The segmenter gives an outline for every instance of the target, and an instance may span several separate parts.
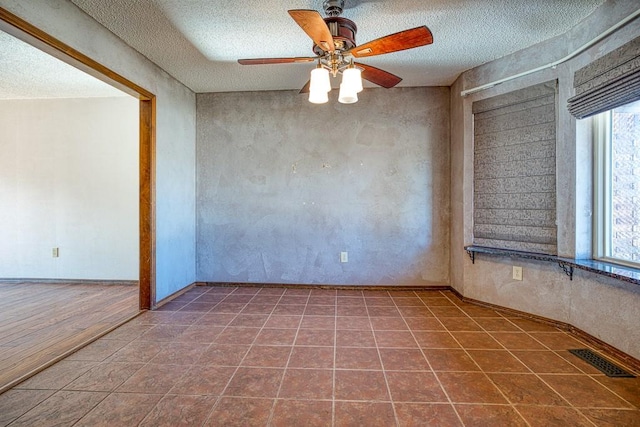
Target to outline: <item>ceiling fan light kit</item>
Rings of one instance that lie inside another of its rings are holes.
[[[361,92],[363,89],[360,69],[351,66],[343,71],[343,79],[340,88],[338,102],[345,104],[350,104],[358,101],[357,93]]]
[[[338,102],[350,104],[358,101],[357,93],[363,91],[362,78],[385,88],[395,87],[402,79],[386,71],[363,64],[354,62],[353,58],[367,57],[400,51],[433,43],[433,37],[426,25],[392,34],[357,46],[355,40],[357,28],[353,21],[339,16],[344,8],[344,0],[324,0],[323,7],[327,17],[323,19],[316,10],[289,10],[288,13],[314,42],[313,49],[315,57],[273,58],[243,59],[237,61],[242,65],[276,64],[317,61],[318,65],[311,73],[310,80],[299,93],[309,92],[309,101],[316,104],[328,102],[328,93],[331,89],[329,73],[335,78],[339,74],[343,75]]]
[[[338,99],[340,103],[348,104],[358,102],[357,94],[363,90],[361,74],[361,70],[351,65],[342,72],[343,76]],[[311,72],[309,91],[309,102],[317,104],[328,102],[328,94],[331,90],[329,74],[329,70],[320,65]]]
[[[350,104],[354,103],[358,101],[357,93],[352,87],[348,87],[345,83],[341,83],[340,88],[338,102],[345,104]]]
[[[342,84],[347,86],[353,90],[358,93],[362,91],[363,89],[361,74],[361,70],[355,67],[351,67],[343,70],[343,79]]]
[[[328,102],[328,93],[331,89],[330,77],[329,76],[329,71],[319,64],[316,68],[311,71],[309,90],[309,102],[316,104],[319,104]]]
[[[310,91],[309,94],[309,102],[313,103],[314,104],[322,104],[327,103],[329,99],[328,96],[328,92],[320,91]]]

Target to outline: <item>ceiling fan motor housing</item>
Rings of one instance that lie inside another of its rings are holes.
[[[337,17],[328,17],[323,19],[327,25],[336,44],[336,50],[342,51],[354,48],[356,45],[355,38],[357,31],[357,27],[355,23],[347,18]],[[314,44],[313,51],[316,55],[323,56],[325,52],[318,46]]]

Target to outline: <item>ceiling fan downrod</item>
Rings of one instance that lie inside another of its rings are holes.
[[[344,7],[344,0],[323,0],[323,8],[327,17],[337,17],[341,15],[343,11]]]

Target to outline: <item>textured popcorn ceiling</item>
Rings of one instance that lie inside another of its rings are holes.
[[[312,42],[287,13],[287,9],[315,9],[322,13],[322,0],[291,0],[286,2],[265,0],[70,0],[88,14],[195,92],[209,92],[298,89],[308,80],[312,64],[292,64],[241,66],[235,60],[242,58],[267,57],[312,56]],[[563,33],[594,11],[604,0],[347,0],[343,16],[354,21],[358,27],[356,42],[360,44],[393,33],[426,24],[434,34],[434,45],[364,59],[360,62],[387,70],[403,78],[399,86],[429,86],[450,85],[461,72]],[[38,64],[35,53],[21,59],[19,48],[2,38],[0,42],[0,81],[3,92],[26,93],[38,87],[56,87],[63,93],[62,73],[56,70],[55,65],[43,58],[43,72],[25,62],[29,59]],[[22,84],[6,70],[5,59],[23,66]],[[78,77],[78,83],[64,89],[73,93],[88,84],[85,77]],[[340,83],[334,78],[334,88]]]
[[[253,90],[298,89],[308,80],[312,64],[290,64],[243,66],[237,64],[236,59],[260,57],[312,56],[310,40],[287,13],[287,9],[314,9],[322,12],[322,1],[293,0],[285,2],[274,0],[71,0],[126,42],[196,92],[247,91]],[[387,70],[404,78],[399,86],[427,86],[450,85],[461,72],[565,32],[595,10],[605,0],[346,0],[346,9],[342,16],[354,21],[358,27],[356,42],[360,44],[393,33],[426,24],[434,34],[434,45],[365,59],[361,62]]]
[[[74,98],[97,97],[118,97],[127,95],[119,90],[17,39],[12,36],[0,31],[0,99]]]

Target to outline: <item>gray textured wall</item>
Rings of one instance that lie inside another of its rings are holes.
[[[575,272],[572,282],[555,264],[509,258],[478,255],[473,265],[462,248],[473,241],[473,153],[474,149],[472,103],[551,80],[558,79],[556,167],[556,183],[557,243],[559,256],[590,258],[591,236],[591,156],[592,144],[588,120],[576,121],[566,109],[567,99],[574,95],[573,84],[574,73],[587,64],[640,35],[640,25],[637,19],[584,53],[553,69],[547,69],[462,98],[460,91],[528,70],[562,58],[638,9],[638,0],[607,1],[591,15],[568,33],[465,72],[452,86],[451,191],[452,198],[451,285],[468,297],[512,308],[569,323],[635,357],[640,359],[640,330],[637,326],[640,315],[640,287],[579,270]],[[512,269],[514,265],[523,267],[523,281],[512,281]]]
[[[326,105],[313,105],[295,91],[205,94],[197,95],[197,277],[199,281],[294,283],[415,285],[448,284],[449,206],[449,88],[404,88],[400,89],[365,89],[356,105],[341,105],[333,99]],[[340,251],[348,251],[349,263],[339,263]]]

